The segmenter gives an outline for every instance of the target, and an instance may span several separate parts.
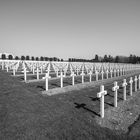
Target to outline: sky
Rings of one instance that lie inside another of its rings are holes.
[[[0,52],[3,53],[4,52],[11,53],[18,56],[25,55],[36,56],[57,57],[65,59],[72,58],[76,58],[91,59],[97,54],[100,56],[104,56],[105,54],[114,56],[119,55],[129,56],[130,54],[134,54],[140,57],[140,0],[0,0]]]

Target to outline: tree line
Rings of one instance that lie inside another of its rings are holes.
[[[104,55],[104,57],[99,56],[96,54],[94,58],[90,60],[88,59],[83,59],[69,58],[68,61],[71,62],[103,62],[118,63],[130,63],[135,64],[140,63],[140,57],[136,56],[137,55],[130,54],[130,56],[126,57],[128,56],[119,56],[119,55],[114,57],[110,55]]]
[[[9,54],[7,58],[5,54],[2,54],[1,57],[1,59],[6,60],[4,59],[13,60],[26,60],[39,61],[63,61],[65,60],[55,57],[46,57],[40,56],[42,57],[37,57],[31,56],[31,58],[28,54],[27,56],[22,55],[21,57],[17,56],[13,57],[14,56],[10,54],[10,56]]]
[[[103,62],[118,63],[130,63],[135,64],[140,63],[140,57],[132,54],[129,55],[131,56],[126,57],[128,56],[119,56],[119,55],[114,57],[110,55],[104,55],[104,57],[102,57],[96,54],[94,58],[92,59],[84,59],[70,58],[67,60],[64,61],[73,62]],[[14,56],[10,54],[11,55],[5,56],[7,55],[3,54],[1,55],[1,59],[18,60],[25,60],[40,61],[63,61],[65,60],[55,57],[46,57],[40,56],[42,57],[36,57],[27,55],[27,56],[22,55],[21,57],[17,56],[14,57]]]

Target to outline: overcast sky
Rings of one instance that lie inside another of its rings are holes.
[[[58,57],[66,59],[70,57],[91,59],[96,54],[104,56],[104,54],[119,55],[124,55],[128,56],[131,54],[135,54],[140,56],[140,0],[0,0],[0,52],[12,53],[19,56],[22,55],[39,56]]]

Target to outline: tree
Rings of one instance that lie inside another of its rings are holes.
[[[21,56],[21,60],[25,60],[25,56]]]
[[[11,56],[10,54],[8,57],[9,60],[12,60],[13,58],[12,54]]]
[[[45,61],[49,61],[49,58],[47,57],[45,57]]]
[[[40,61],[44,61],[44,57],[42,55],[40,58]]]
[[[95,62],[98,62],[99,60],[99,58],[97,54],[95,56]]]
[[[30,60],[30,58],[27,54],[26,59],[26,60]]]
[[[39,59],[40,58],[36,57],[36,61],[39,61]]]
[[[15,60],[19,60],[19,57],[17,56],[15,56]]]
[[[119,63],[119,56],[116,56],[115,59],[115,63]]]
[[[35,60],[34,56],[32,56],[31,59],[33,62]]]
[[[104,62],[108,62],[108,58],[107,55],[104,55],[104,59],[103,60]]]
[[[6,59],[6,55],[4,54],[2,54],[1,57],[2,59]]]

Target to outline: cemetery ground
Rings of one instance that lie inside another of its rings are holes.
[[[133,96],[130,98],[129,91],[129,84],[127,87],[127,100],[123,102],[123,89],[120,84],[122,84],[122,80],[128,77],[124,76],[118,80],[117,80],[120,87],[118,91],[118,109],[113,107],[114,95],[112,89],[114,80],[109,80],[104,82],[105,89],[108,93],[105,97],[105,114],[104,123],[101,123],[101,120],[99,112],[100,108],[100,103],[97,94],[99,91],[100,82],[91,87],[80,90],[71,91],[66,94],[58,94],[53,96],[41,95],[40,88],[44,84],[43,82],[38,89],[37,84],[39,83],[33,83],[33,85],[21,82],[17,77],[13,77],[9,74],[0,70],[0,135],[0,139],[10,140],[23,139],[36,139],[43,140],[41,139],[56,140],[73,140],[78,139],[82,140],[95,139],[117,140],[128,139],[140,139],[140,117],[137,110],[140,110],[140,96],[139,92],[133,92]],[[127,119],[131,120],[134,117],[136,117],[133,123],[127,128]],[[111,114],[112,118],[109,114],[111,110],[115,112]],[[120,122],[120,118],[124,119],[122,123]],[[116,112],[118,116],[115,117]],[[108,119],[105,117],[111,117]],[[125,107],[120,107],[123,105]],[[119,116],[124,115],[121,117]]]

